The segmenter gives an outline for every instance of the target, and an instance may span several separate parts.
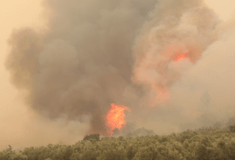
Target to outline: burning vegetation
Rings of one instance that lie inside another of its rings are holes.
[[[124,106],[125,105],[119,106],[118,106],[113,103],[111,105],[111,109],[110,109],[105,117],[106,121],[106,126],[108,126],[110,130],[109,129],[108,133],[111,137],[113,134],[113,130],[116,128],[121,129],[126,123],[125,119],[124,121],[125,115],[124,111],[127,110],[130,112],[130,109]]]
[[[24,94],[24,101],[30,110],[44,118],[54,121],[63,117],[67,122],[76,121],[87,126],[81,134],[98,134],[104,136],[115,136],[115,129],[123,130],[128,123],[135,122],[139,128],[148,123],[151,129],[159,132],[163,130],[167,132],[174,126],[178,132],[182,123],[196,114],[189,114],[183,109],[174,108],[175,102],[171,101],[178,100],[176,95],[180,95],[182,88],[174,92],[174,86],[201,59],[204,51],[219,38],[217,25],[221,23],[215,13],[204,4],[202,0],[158,0],[149,0],[144,3],[140,0],[134,2],[126,1],[111,1],[103,0],[86,2],[73,0],[66,1],[62,0],[55,1],[51,0],[44,0],[43,4],[46,10],[46,29],[40,31],[33,28],[25,28],[14,31],[9,39],[10,51],[5,64],[10,73],[12,84]],[[128,122],[126,118],[125,111],[130,111]],[[187,107],[191,106],[190,102],[183,101]],[[160,108],[172,110],[168,112]],[[88,117],[85,123],[83,117]],[[147,8],[140,8],[141,4]],[[150,116],[151,112],[156,115]],[[164,128],[165,124],[170,126]],[[138,11],[143,10],[142,14]],[[80,132],[79,128],[75,129]]]

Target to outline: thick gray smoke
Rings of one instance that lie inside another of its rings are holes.
[[[25,103],[34,111],[51,119],[56,119],[64,116],[69,120],[81,120],[83,115],[91,116],[91,125],[89,133],[98,133],[105,135],[107,130],[103,117],[110,108],[110,103],[124,104],[132,110],[128,114],[127,121],[136,123],[138,127],[145,126],[161,133],[167,133],[171,131],[180,131],[181,125],[188,117],[191,112],[187,112],[186,106],[191,106],[195,109],[195,101],[200,102],[207,106],[211,105],[214,97],[210,90],[200,90],[201,102],[199,96],[186,99],[190,95],[195,96],[194,92],[189,89],[194,81],[189,78],[184,81],[184,75],[190,76],[190,69],[197,65],[203,54],[211,44],[218,40],[220,33],[217,26],[220,22],[214,12],[206,7],[201,0],[153,0],[143,1],[139,0],[129,1],[88,0],[84,1],[70,0],[44,0],[45,15],[47,29],[38,32],[33,28],[26,28],[14,31],[11,36],[9,42],[11,49],[6,62],[6,67],[11,74],[12,83],[19,89],[26,92]],[[186,55],[184,59],[179,59],[180,54]],[[208,92],[212,99],[208,100]],[[158,108],[165,105],[165,109]],[[198,118],[198,114],[194,119]]]
[[[138,32],[146,19],[147,12],[153,8],[156,2],[151,0],[145,3],[141,1],[111,1],[103,0],[99,1],[95,0],[82,1],[72,0],[67,1],[61,0],[57,1],[45,0],[43,4],[45,7],[45,17],[47,17],[47,30],[38,32],[31,28],[25,28],[13,32],[9,41],[11,47],[11,51],[6,62],[6,67],[11,73],[11,79],[14,85],[19,89],[26,90],[28,94],[25,101],[33,110],[53,119],[66,116],[68,120],[75,120],[80,119],[81,115],[88,115],[92,116],[92,130],[100,133],[105,132],[105,128],[102,117],[110,108],[110,103],[122,103],[121,98],[126,87],[131,83],[132,69],[134,63],[132,55],[131,47]]]

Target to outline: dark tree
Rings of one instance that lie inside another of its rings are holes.
[[[91,135],[87,135],[82,139],[85,140],[89,140],[94,139],[98,141],[100,140],[100,135],[98,134],[89,134]]]
[[[235,125],[231,125],[230,124],[229,129],[231,132],[235,132]]]

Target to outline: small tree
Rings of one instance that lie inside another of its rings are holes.
[[[231,132],[235,132],[235,125],[231,125],[230,124],[229,129]]]
[[[91,135],[87,135],[82,139],[85,140],[89,140],[94,139],[98,141],[100,140],[100,135],[98,134],[89,134]]]

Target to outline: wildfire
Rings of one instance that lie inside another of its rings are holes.
[[[178,62],[182,60],[183,58],[191,56],[190,55],[190,54],[186,52],[187,53],[183,53],[177,56],[176,61]]]
[[[183,70],[185,66],[180,65],[178,62],[182,61],[184,58],[188,58],[190,57],[190,53],[186,52],[181,52],[180,49],[172,49],[173,52],[170,52],[170,56],[166,56],[169,58],[168,61],[164,61],[162,64],[162,66],[168,66],[170,61],[174,61],[172,65],[172,68],[169,67],[168,69],[161,68],[160,71],[164,70],[165,72],[161,72],[163,79],[168,81],[168,83],[173,83],[171,82],[175,81],[180,78],[180,71],[184,71]],[[161,105],[165,104],[165,103],[169,98],[170,97],[169,92],[168,90],[169,86],[165,84],[165,85],[157,83],[156,83],[152,85],[152,89],[156,90],[156,95],[155,100],[153,100],[152,106]],[[170,76],[169,75],[168,77],[169,73],[171,73]],[[182,64],[185,65],[185,64],[186,63]],[[158,73],[160,73],[159,71]],[[173,75],[175,76],[172,76]]]
[[[130,109],[127,107],[123,105],[118,106],[113,103],[111,103],[111,109],[110,109],[105,117],[106,121],[106,126],[109,127],[110,131],[109,129],[108,133],[111,137],[113,134],[113,130],[116,128],[121,129],[123,125],[127,124],[126,123],[125,119],[124,121],[125,115],[124,111],[127,110],[130,112]]]

